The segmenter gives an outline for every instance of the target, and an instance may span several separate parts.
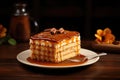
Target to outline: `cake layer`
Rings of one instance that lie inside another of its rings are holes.
[[[31,59],[33,59],[39,61],[48,61],[57,63],[68,59],[76,56],[76,52],[71,52],[69,55],[69,53],[63,56],[59,56],[56,58],[51,57],[47,56],[42,56],[44,55],[40,56],[42,55],[37,55],[33,54],[31,55]]]
[[[77,46],[73,46],[62,50],[58,49],[60,50],[56,52],[56,50],[55,52],[53,48],[53,51],[51,48],[52,51],[51,52],[49,51],[50,49],[43,50],[35,49],[31,49],[33,54],[39,55],[43,55],[54,56],[57,54],[62,53],[62,55],[63,55],[69,52],[70,51],[75,51],[77,55],[79,52],[80,54],[79,50],[80,52],[80,46],[79,45],[75,45]]]
[[[78,51],[78,50],[75,50],[71,48],[64,51],[63,52],[59,52],[59,53],[53,55],[54,54],[46,53],[46,52],[40,52],[40,53],[38,53],[39,52],[39,50],[35,50],[35,51],[33,51],[33,53],[32,53],[31,57],[33,59],[39,60],[40,62],[42,59],[43,61],[60,62],[73,57],[75,57],[75,56],[80,54]],[[37,53],[37,54],[36,54]]]
[[[50,53],[55,53],[63,51],[68,49],[72,47],[73,48],[75,48],[75,46],[80,46],[80,44],[72,43],[64,46],[59,47],[61,48],[55,48],[43,46],[39,46],[31,45],[30,49],[33,50],[37,50]]]
[[[30,39],[30,44],[33,44],[37,46],[46,46],[54,48],[58,48],[67,44],[74,43],[80,44],[80,36],[74,36],[68,39],[63,39],[62,41],[58,42],[53,42],[45,40],[40,40],[42,39],[38,40],[40,39]]]
[[[75,45],[75,43],[71,44],[66,45],[68,46],[64,46],[58,49],[56,49],[48,47],[43,47],[43,50],[42,48],[38,49],[34,49],[34,48],[30,50],[32,50],[32,54],[34,55],[30,56],[34,58],[34,59],[41,60],[45,60],[49,58],[49,61],[53,61],[54,59],[54,62],[58,62],[63,61],[66,59],[73,57],[79,54],[80,54],[80,45]]]

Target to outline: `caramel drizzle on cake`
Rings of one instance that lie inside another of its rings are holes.
[[[67,39],[68,37],[68,39],[72,37],[72,36],[76,36],[80,35],[80,33],[75,31],[69,31],[65,30],[62,28],[61,27],[58,31],[56,28],[52,28],[50,29],[45,29],[44,32],[40,33],[37,34],[31,37],[31,39],[38,39],[47,40],[55,42],[58,42],[64,39]]]

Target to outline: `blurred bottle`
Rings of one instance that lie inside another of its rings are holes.
[[[17,3],[19,4],[15,4],[15,10],[11,17],[9,30],[9,34],[15,39],[18,41],[23,42],[28,41],[31,35],[32,34],[34,34],[31,32],[35,32],[31,30],[34,29],[30,27],[32,27],[37,28],[35,27],[36,25],[38,29],[38,24],[35,20],[34,22],[34,26],[32,26],[30,22],[31,22],[30,19],[29,13],[26,11],[26,7],[27,5],[23,3]]]

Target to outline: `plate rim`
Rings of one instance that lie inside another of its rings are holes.
[[[101,57],[97,57],[93,59],[89,60],[82,64],[75,65],[67,66],[49,66],[37,64],[31,63],[28,61],[27,62],[27,58],[30,56],[31,52],[30,54],[30,49],[26,49],[28,50],[20,51],[22,52],[18,53],[16,57],[19,62],[23,64],[25,64],[31,66],[43,68],[56,68],[54,69],[59,68],[67,68],[80,67],[90,65],[96,63],[99,59]],[[88,57],[91,55],[97,55],[97,53],[91,50],[83,48],[81,48],[80,52],[81,50],[80,54],[84,55],[87,57]],[[88,52],[88,53],[84,53],[84,52]],[[87,56],[88,54],[90,55],[88,56]],[[85,55],[85,54],[86,54],[86,55]]]

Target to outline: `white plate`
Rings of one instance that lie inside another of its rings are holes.
[[[66,66],[51,66],[43,65],[32,63],[30,63],[27,59],[30,55],[31,53],[29,49],[24,51],[23,51],[18,54],[17,56],[17,60],[22,63],[28,65],[37,67],[48,68],[68,68],[75,67],[86,66],[94,63],[98,61],[99,59],[99,57],[97,57],[93,59],[89,60],[84,63],[75,65],[72,65],[68,66],[70,65]],[[93,51],[86,49],[81,48],[81,54],[87,57],[90,57],[98,55],[96,54],[98,53],[96,53]]]

